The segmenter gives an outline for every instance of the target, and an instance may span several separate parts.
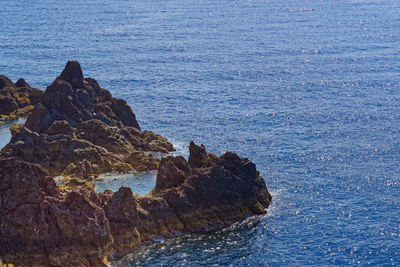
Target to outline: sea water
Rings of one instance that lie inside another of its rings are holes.
[[[187,235],[142,246],[133,253],[111,261],[110,266],[276,266],[374,265],[400,265],[400,35],[400,3],[395,0],[241,0],[201,1],[163,0],[133,1],[123,0],[107,1],[93,0],[79,1],[34,0],[30,1],[0,1],[1,40],[0,45],[0,72],[14,80],[23,77],[33,86],[45,89],[62,70],[67,60],[78,60],[82,65],[85,76],[94,77],[115,96],[126,99],[136,114],[142,128],[153,130],[174,142],[188,145],[190,140],[205,144],[209,151],[218,154],[231,150],[255,162],[273,196],[273,202],[266,216],[249,218],[230,227],[213,233]],[[142,192],[150,191],[152,186],[143,182]]]

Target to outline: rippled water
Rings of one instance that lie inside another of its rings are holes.
[[[10,121],[6,121],[0,122],[0,149],[4,147],[9,141],[11,138],[11,132],[9,131],[9,127],[14,124],[22,124],[26,121],[24,119],[20,118],[21,119]]]
[[[187,143],[191,140],[205,144],[210,151],[218,154],[231,149],[254,161],[275,197],[267,215],[258,220],[253,218],[224,230],[213,233],[185,236],[141,247],[133,254],[113,262],[111,266],[230,265],[292,266],[299,265],[400,265],[400,78],[399,74],[400,20],[400,6],[396,0],[326,0],[164,1],[102,1],[98,0],[44,1],[0,1],[1,40],[0,45],[0,72],[15,80],[22,76],[35,87],[45,88],[61,71],[67,60],[74,59],[81,61],[85,75],[94,77],[115,96],[125,98],[133,108],[142,127],[160,133],[174,142]]]

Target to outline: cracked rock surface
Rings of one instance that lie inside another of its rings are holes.
[[[102,173],[114,171],[126,172],[131,171],[145,171],[157,169],[159,160],[148,152],[157,152],[166,153],[174,150],[173,146],[165,138],[150,131],[142,131],[133,112],[126,101],[112,97],[110,92],[100,87],[96,80],[84,77],[79,63],[75,61],[69,61],[60,75],[46,90],[23,126],[14,131],[11,141],[1,152],[0,157],[16,157],[23,161],[40,164],[44,168],[53,176],[64,175],[89,179],[97,176]]]
[[[116,192],[108,191],[99,194],[85,188],[75,189],[65,194],[61,194],[54,181],[40,166],[20,161],[16,158],[0,159],[0,260],[22,266],[30,265],[45,266],[103,266],[106,258],[113,253],[128,253],[143,242],[159,238],[166,238],[185,233],[207,231],[227,226],[250,215],[264,214],[270,203],[271,197],[262,178],[253,163],[247,159],[238,157],[235,153],[227,152],[218,158],[206,152],[203,146],[197,146],[191,142],[191,147],[202,148],[204,157],[194,162],[198,167],[191,167],[183,157],[167,157],[162,160],[158,169],[156,185],[152,192],[145,196],[135,196],[130,188],[122,187]]]
[[[227,226],[240,219],[253,214],[263,214],[271,201],[271,196],[267,190],[265,182],[256,169],[255,165],[247,159],[241,159],[235,153],[227,152],[219,158],[206,152],[204,146],[197,146],[192,142],[190,146],[191,165],[182,157],[167,157],[162,159],[158,170],[156,185],[151,194],[143,197],[137,197],[133,196],[131,189],[123,187],[116,193],[107,192],[100,195],[100,205],[104,207],[106,215],[110,222],[111,231],[114,238],[114,249],[119,252],[127,252],[141,242],[163,237],[169,237],[179,233],[206,231]],[[196,157],[198,149],[203,151],[203,157]]]
[[[31,112],[36,104],[40,102],[40,99],[43,93],[40,89],[32,88],[25,80],[21,78],[15,84],[7,77],[3,75],[0,75],[0,120],[13,120],[19,117],[27,117]]]
[[[124,100],[113,98],[107,90],[101,88],[94,79],[84,78],[78,62],[68,62],[63,72],[46,90],[24,125],[13,127],[11,142],[0,151],[0,262],[24,266],[106,266],[107,257],[115,253],[128,253],[144,242],[191,232],[202,232],[224,227],[248,216],[265,213],[271,201],[271,196],[254,163],[231,152],[227,152],[219,157],[207,152],[204,145],[197,146],[193,141],[189,146],[189,158],[168,156],[158,160],[148,152],[166,152],[174,150],[172,145],[164,138],[149,131],[141,130],[131,109]],[[126,171],[158,169],[155,188],[146,196],[134,195],[130,188],[122,187],[116,192],[95,193],[92,184],[83,178],[89,179],[101,173],[115,170]],[[80,177],[71,179],[69,183],[62,188],[57,187],[52,176],[61,175]]]
[[[54,181],[41,167],[12,158],[10,159],[0,159],[0,259],[5,263],[12,263],[18,266],[74,266],[104,266],[103,259],[110,253],[113,241],[108,221],[103,210],[91,201],[90,193],[84,191],[80,192],[76,191],[61,196]]]

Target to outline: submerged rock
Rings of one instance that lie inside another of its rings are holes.
[[[65,175],[89,179],[97,176],[102,173],[114,171],[122,172],[156,170],[160,161],[147,152],[159,152],[166,153],[175,149],[165,138],[150,131],[141,131],[140,127],[132,110],[124,100],[113,98],[110,92],[100,87],[96,80],[84,77],[79,63],[75,61],[69,61],[60,75],[46,90],[29,117],[23,127],[18,127],[18,131],[13,131],[12,141],[0,152],[0,157],[15,157],[26,162],[37,163],[47,170],[52,176]],[[19,79],[17,85],[23,87],[25,83]],[[4,84],[9,84],[9,81],[5,80]]]
[[[19,117],[27,117],[32,111],[35,105],[40,102],[40,99],[43,93],[40,89],[32,88],[24,79],[20,79],[14,84],[10,79],[3,75],[0,75],[0,120],[11,120],[15,119]]]

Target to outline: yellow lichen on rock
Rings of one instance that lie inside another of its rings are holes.
[[[35,107],[34,105],[30,105],[28,106],[27,106],[21,109],[19,109],[17,113],[18,117],[20,117],[27,118],[32,112]]]
[[[22,104],[29,105],[30,102],[28,93],[16,93],[14,94],[13,95],[13,96],[16,100],[17,102]]]
[[[24,125],[22,124],[15,124],[11,126],[10,129],[11,135],[13,136],[19,132]]]
[[[44,93],[39,89],[33,88],[27,83],[23,79],[19,79],[15,84],[10,79],[3,75],[0,75],[0,120],[14,120],[20,117],[26,118],[30,115],[33,110],[35,105],[40,102],[41,97]]]
[[[77,178],[73,178],[66,176],[68,177],[64,177],[64,183],[59,185],[58,184],[58,189],[62,192],[67,193],[65,192],[70,192],[75,189],[78,189],[83,188],[89,191],[94,191],[95,186],[94,185],[93,183],[83,180]]]

